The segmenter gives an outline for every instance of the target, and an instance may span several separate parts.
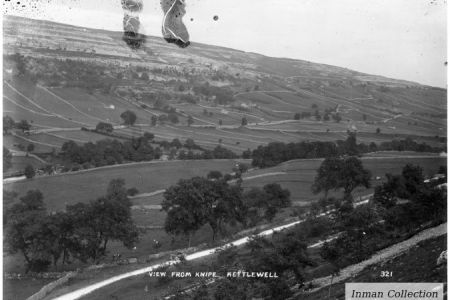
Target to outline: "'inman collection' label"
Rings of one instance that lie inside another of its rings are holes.
[[[443,300],[443,283],[345,283],[345,299],[348,300],[394,300]]]

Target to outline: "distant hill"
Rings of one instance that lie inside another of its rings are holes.
[[[60,147],[65,140],[72,139],[78,142],[94,141],[101,138],[91,133],[73,133],[77,128],[94,126],[100,121],[120,125],[120,113],[128,109],[136,111],[140,128],[119,129],[115,131],[122,136],[134,136],[142,134],[142,130],[154,132],[157,138],[167,140],[192,138],[208,149],[219,144],[237,152],[275,141],[283,142],[345,139],[347,130],[357,131],[360,141],[370,143],[408,137],[434,145],[444,145],[446,134],[446,90],[407,81],[366,74],[339,67],[285,58],[274,58],[227,48],[195,43],[183,50],[159,37],[147,36],[143,48],[131,50],[122,39],[122,33],[9,16],[4,16],[4,114],[12,114],[15,119],[25,119],[35,122],[35,133],[46,136],[34,136],[28,139],[39,141],[41,147]],[[152,116],[170,115],[170,120],[163,116],[154,127],[151,123]],[[70,128],[70,132],[59,132],[61,128]],[[194,123],[187,127],[189,117]]]
[[[191,46],[186,49],[180,49],[172,45],[167,44],[161,37],[148,36],[145,45],[141,50],[131,51],[122,40],[122,33],[86,28],[51,22],[11,16],[4,16],[4,49],[6,54],[16,52],[18,48],[26,47],[30,52],[32,48],[41,55],[52,56],[53,52],[44,50],[65,50],[66,55],[62,52],[58,52],[58,57],[62,58],[66,57],[75,58],[79,52],[79,58],[86,59],[85,53],[96,54],[92,57],[116,59],[120,57],[130,59],[136,63],[145,60],[147,64],[163,65],[190,64],[186,60],[191,59],[200,63],[208,63],[218,67],[224,66],[241,68],[256,75],[270,74],[287,77],[292,76],[299,78],[303,76],[313,79],[325,81],[341,81],[370,82],[395,86],[420,86],[419,84],[411,82],[366,74],[339,67],[299,60],[280,58],[274,58],[227,48],[207,45],[193,42]]]

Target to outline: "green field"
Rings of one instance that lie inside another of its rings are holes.
[[[236,163],[236,160],[206,160],[204,161],[180,161],[162,162],[158,161],[146,163],[141,163],[108,167],[67,174],[55,175],[57,176],[38,177],[33,179],[4,185],[4,189],[17,191],[21,195],[25,194],[27,190],[36,189],[41,190],[44,195],[44,200],[49,210],[60,210],[64,209],[66,205],[92,200],[104,194],[109,181],[115,178],[122,178],[125,180],[127,187],[136,187],[140,193],[152,192],[166,188],[176,183],[179,179],[197,176],[206,176],[210,170],[218,170],[225,173],[231,172]]]
[[[434,136],[446,136],[445,119],[431,118],[411,114],[415,112],[439,113],[439,106],[443,104],[436,100],[430,107],[420,104],[420,97],[429,97],[428,92],[411,100],[412,107],[409,107],[402,92],[390,98],[398,100],[400,114],[379,110],[380,104],[372,100],[357,100],[351,101],[343,97],[348,90],[329,87],[326,96],[304,90],[298,92],[254,91],[236,94],[234,106],[251,105],[246,111],[240,111],[230,106],[217,105],[204,101],[194,104],[181,103],[175,100],[166,102],[179,110],[180,123],[175,125],[168,123],[154,127],[149,126],[151,117],[162,112],[148,108],[142,108],[140,103],[130,98],[124,98],[114,95],[107,95],[99,92],[91,93],[79,88],[50,88],[32,85],[28,82],[11,81],[4,83],[4,115],[9,115],[18,120],[25,119],[32,123],[34,130],[53,128],[67,128],[78,129],[84,126],[94,126],[101,121],[119,125],[122,121],[119,115],[126,110],[133,110],[137,116],[136,127],[116,130],[120,134],[129,137],[142,135],[143,131],[153,132],[158,140],[165,140],[193,138],[199,146],[209,149],[213,148],[219,144],[239,154],[248,148],[253,149],[270,142],[333,141],[345,139],[347,129],[358,129],[358,142],[369,143],[373,141],[377,143],[411,135],[416,142],[425,142],[433,146],[443,146]],[[100,135],[76,131],[54,131],[50,134],[33,134],[26,137],[28,141],[22,140],[22,143],[34,142],[38,146],[34,152],[47,152],[54,148],[59,148],[66,140],[73,140],[80,143],[102,139]],[[343,120],[339,123],[332,121],[317,121],[313,119],[292,120],[295,112],[312,112],[313,103],[322,113],[324,109],[333,109],[338,105]],[[194,116],[194,125],[218,125],[220,120],[231,128],[203,128],[186,126],[186,114]],[[250,124],[247,128],[239,128],[241,120],[245,116]],[[363,97],[365,92],[356,88],[350,94]],[[366,115],[368,123],[363,121],[362,115]],[[381,134],[375,134],[377,128],[381,129]],[[204,114],[204,109],[214,115]]]
[[[103,194],[109,181],[114,178],[124,178],[128,187],[136,187],[140,193],[149,193],[164,189],[176,183],[179,179],[197,176],[204,176],[211,170],[218,170],[224,173],[231,172],[237,160],[214,160],[212,161],[182,161],[141,163],[122,166],[116,166],[54,176],[43,177],[4,185],[5,190],[15,190],[22,196],[27,190],[40,189],[43,193],[48,209],[55,210],[64,209],[65,205],[92,200]],[[318,199],[321,195],[313,195],[310,188],[316,174],[317,169],[321,162],[320,158],[311,160],[297,160],[284,163],[272,168],[254,170],[244,174],[243,178],[257,176],[269,173],[282,172],[287,173],[244,180],[244,187],[256,186],[261,187],[268,183],[277,182],[291,191],[291,197],[294,202],[306,203]],[[406,163],[421,165],[426,176],[430,176],[436,173],[440,165],[446,165],[446,158],[433,156],[416,158],[417,157],[399,157],[379,157],[363,158],[364,166],[372,171],[372,186],[379,184],[381,180],[374,180],[378,176],[383,179],[386,173],[398,174]],[[161,194],[150,197],[136,199],[134,203],[138,205],[145,205],[160,204],[162,199]],[[355,196],[366,193],[364,189],[355,190]]]
[[[44,164],[35,158],[34,157],[18,156],[13,156],[12,159],[12,166],[5,173],[4,171],[4,175],[13,174],[17,172],[23,172],[25,168],[28,164],[32,165],[35,168],[39,168],[43,166]]]
[[[245,174],[244,177],[252,177],[267,173],[284,172],[287,174],[256,178],[244,181],[244,186],[249,187],[256,186],[261,187],[269,183],[276,182],[280,184],[291,191],[291,200],[300,204],[305,204],[318,199],[324,195],[313,195],[311,188],[317,170],[322,160],[318,159],[316,160],[299,160],[283,163],[278,166],[271,168],[256,170]],[[442,157],[430,156],[431,157],[411,158],[404,157],[370,158],[363,158],[363,165],[372,172],[372,188],[382,182],[386,173],[399,174],[404,165],[409,163],[421,166],[424,170],[425,176],[430,176],[436,173],[440,165],[446,165],[446,158]],[[357,188],[353,193],[355,197],[373,192],[373,188],[368,190],[361,188]],[[375,180],[378,175],[382,180]],[[390,156],[395,155],[391,152]]]

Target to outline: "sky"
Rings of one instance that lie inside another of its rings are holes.
[[[183,20],[187,27],[192,41],[233,48],[278,57],[286,57],[339,66],[371,74],[412,81],[434,86],[447,87],[447,30],[447,0],[248,0],[185,0],[187,12]],[[119,0],[16,0],[3,2],[3,13],[88,27],[120,31],[122,27],[123,11]],[[158,0],[144,0],[144,8],[140,15],[142,26],[142,33],[161,37],[162,11]],[[218,21],[213,20],[214,16],[218,16]]]

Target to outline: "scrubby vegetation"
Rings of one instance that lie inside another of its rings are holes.
[[[284,232],[276,233],[270,238],[254,237],[251,242],[242,248],[231,247],[220,252],[213,265],[220,269],[243,272],[257,270],[261,272],[276,272],[279,277],[267,279],[239,278],[224,278],[207,287],[201,287],[189,293],[180,293],[184,299],[195,299],[201,293],[210,299],[249,299],[254,298],[285,299],[295,295],[300,296],[309,278],[314,278],[317,271],[323,276],[324,264],[329,265],[325,269],[330,275],[339,273],[340,269],[366,259],[377,251],[407,238],[425,227],[434,226],[446,221],[446,191],[440,187],[441,180],[425,182],[421,167],[406,165],[400,175],[387,175],[387,181],[376,189],[373,199],[366,204],[355,205],[350,194],[341,199],[337,199],[325,210],[331,210],[328,216],[318,216],[319,212],[313,209],[308,213],[305,221]],[[319,248],[320,259],[308,249],[308,245],[319,239],[334,237]],[[356,173],[354,178],[360,177]],[[336,168],[341,169],[343,164]],[[337,182],[334,186],[340,186]]]

